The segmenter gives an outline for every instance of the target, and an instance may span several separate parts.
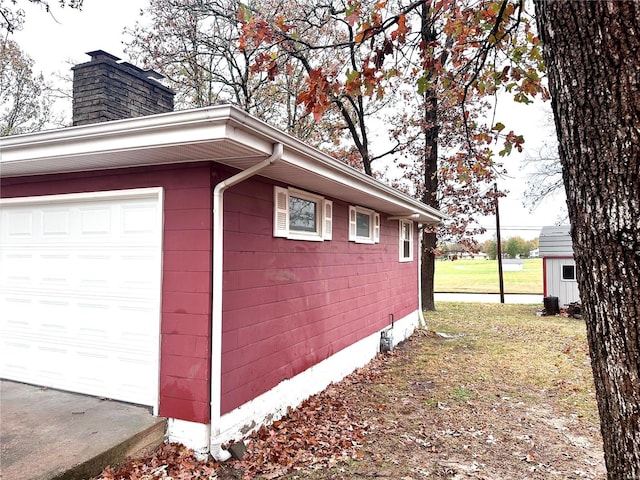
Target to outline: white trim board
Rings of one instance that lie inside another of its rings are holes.
[[[44,202],[51,203],[70,203],[78,201],[141,198],[157,198],[162,201],[163,199],[163,187],[150,187],[148,188],[127,189],[119,190],[97,191],[34,196],[0,198],[0,205],[24,205],[35,204]]]

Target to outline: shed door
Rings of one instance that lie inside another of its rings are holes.
[[[156,407],[158,395],[159,333],[161,276],[162,189],[141,189],[125,191],[1,200],[0,206],[0,374],[3,378]]]

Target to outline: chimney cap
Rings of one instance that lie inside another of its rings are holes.
[[[119,62],[118,62],[121,66],[129,68],[134,71],[139,73],[143,73],[146,71],[145,70],[129,62],[123,61]]]
[[[145,70],[145,74],[150,78],[151,78],[158,80],[163,79],[166,77],[152,69],[148,69],[150,70]]]
[[[103,50],[95,50],[90,52],[85,53],[91,57],[90,61],[83,64],[72,67],[72,70],[76,70],[77,68],[85,65],[89,65],[93,63],[105,62],[115,64],[120,68],[128,71],[139,78],[153,81],[156,84],[167,89],[172,90],[159,81],[167,77],[152,69],[145,70],[129,62],[123,61],[118,57]]]
[[[143,77],[150,78],[157,80],[165,78],[165,76],[151,69],[146,70],[128,62],[119,62],[119,65],[129,68],[142,75]]]
[[[120,58],[107,52],[103,50],[94,50],[96,51],[86,52],[87,56],[88,54],[92,59],[92,61],[105,60],[110,60],[116,62],[121,59]]]

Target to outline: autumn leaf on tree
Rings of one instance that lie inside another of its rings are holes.
[[[443,209],[450,217],[437,232],[424,239],[423,308],[433,308],[433,261],[438,237],[474,248],[473,235],[482,231],[475,219],[490,209],[489,188],[505,168],[495,159],[523,147],[519,131],[508,137],[508,119],[492,119],[495,95],[523,103],[549,96],[542,81],[544,69],[539,41],[525,3],[519,0],[419,0],[415,2],[351,0],[321,4],[307,0],[285,4],[268,0],[240,4],[234,1],[197,3],[152,0],[153,25],[141,33],[137,46],[148,51],[148,58],[162,60],[152,66],[166,75],[177,87],[189,89],[178,101],[194,99],[197,106],[228,101],[318,147],[342,161],[378,177],[435,208]],[[389,177],[392,162],[403,166],[399,173]],[[492,129],[499,121],[506,126],[500,130]]]

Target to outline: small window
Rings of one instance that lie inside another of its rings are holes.
[[[562,280],[569,281],[576,280],[575,269],[575,265],[562,265]]]
[[[356,206],[349,206],[349,241],[353,241],[357,243],[379,243],[380,233],[380,218],[379,214],[371,210]]]
[[[318,202],[309,200],[304,198],[300,198],[290,193],[289,198],[289,228],[293,231],[316,233],[318,232]]]
[[[413,261],[413,221],[401,220],[399,222],[399,262],[406,262]]]
[[[356,237],[365,238],[371,238],[371,227],[372,219],[370,214],[360,212],[356,212]]]
[[[274,236],[298,240],[320,241],[332,239],[332,202],[320,196],[292,188],[274,187]]]

